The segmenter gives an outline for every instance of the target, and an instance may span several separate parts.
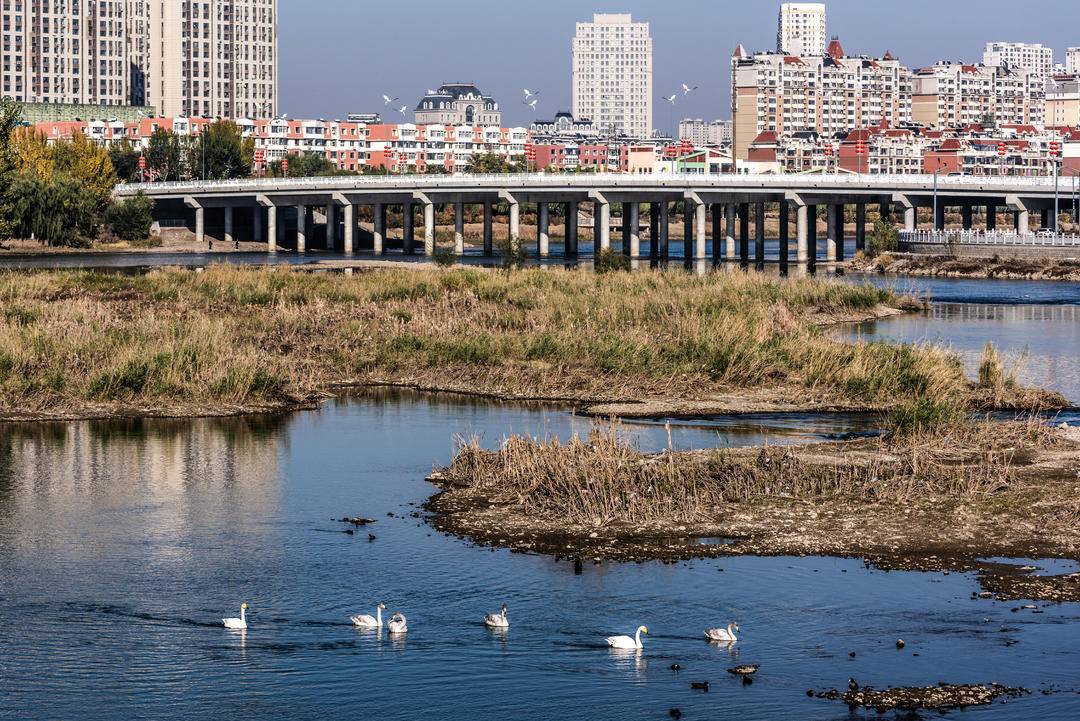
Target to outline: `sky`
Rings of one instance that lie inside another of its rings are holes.
[[[279,0],[279,109],[291,117],[341,119],[349,112],[381,112],[388,123],[402,120],[395,109],[383,106],[382,94],[402,98],[394,106],[409,105],[409,115],[426,90],[445,82],[471,81],[501,104],[505,125],[523,126],[571,107],[571,43],[577,21],[589,21],[593,12],[629,12],[638,20],[650,21],[654,48],[654,125],[670,132],[682,117],[710,119],[729,117],[729,58],[738,42],[750,50],[774,50],[780,0]],[[1063,62],[1065,47],[1080,46],[1080,0],[889,0],[832,0],[827,2],[829,35],[838,35],[847,53],[880,56],[889,50],[911,69],[945,59],[981,62],[983,45],[989,41],[1039,42],[1055,49],[1057,62]],[[660,99],[675,92],[684,83],[701,87],[672,108]],[[524,87],[541,92],[535,112],[522,102]]]

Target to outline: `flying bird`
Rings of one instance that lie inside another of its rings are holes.
[[[390,96],[384,94],[382,97],[384,101],[384,105],[388,106],[395,101],[400,99],[399,97],[395,97],[391,98]]]
[[[529,106],[532,110],[536,110],[537,106],[538,100],[534,98],[530,101],[531,100],[526,100],[522,101],[525,105]]]
[[[397,109],[397,113],[398,112],[404,116],[406,115],[407,108],[408,107],[404,105]]]
[[[539,95],[540,91],[534,92],[525,87],[523,90],[526,100],[534,97]]]
[[[694,91],[698,89],[698,86],[689,87],[687,84],[683,83],[682,88],[684,95],[687,95]]]
[[[677,97],[677,93],[667,97],[662,98],[666,101],[674,105]]]

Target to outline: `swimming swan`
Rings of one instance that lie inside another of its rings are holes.
[[[367,628],[380,628],[383,626],[382,615],[381,613],[386,607],[384,603],[379,603],[376,610],[377,612],[375,617],[364,614],[351,616],[350,619],[355,626]]]
[[[395,612],[387,624],[387,629],[390,634],[402,634],[407,633],[408,630],[406,618],[401,612]]]
[[[642,633],[648,634],[648,630],[646,626],[639,626],[634,637],[626,636],[616,636],[605,638],[609,647],[617,649],[642,649],[643,647],[640,637]]]
[[[737,623],[730,623],[726,629],[721,628],[717,628],[706,630],[705,634],[708,639],[712,641],[730,642],[734,642],[738,640],[735,634],[740,628]]]
[[[500,613],[486,614],[484,621],[485,625],[492,628],[509,628],[509,623],[507,617],[507,608],[506,604],[502,604]]]
[[[237,630],[245,630],[249,627],[246,621],[246,612],[248,605],[245,601],[240,608],[240,618],[227,618],[221,619],[225,628]]]

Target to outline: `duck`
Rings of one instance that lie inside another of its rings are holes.
[[[354,626],[368,628],[381,628],[383,624],[381,611],[386,608],[385,604],[380,602],[376,608],[376,616],[364,614],[351,616],[350,619]]]
[[[643,645],[640,637],[642,633],[648,634],[648,628],[643,625],[638,627],[634,637],[626,636],[627,635],[607,637],[606,641],[609,647],[617,649],[642,649]]]
[[[240,618],[225,618],[221,620],[225,628],[236,630],[245,630],[249,627],[246,621],[246,610],[248,609],[248,605],[245,601],[240,608]]]
[[[734,631],[741,631],[737,623],[730,623],[726,629],[720,628],[709,629],[704,632],[707,638],[712,641],[730,642],[734,642],[738,640]]]
[[[408,630],[407,621],[405,615],[399,612],[395,612],[387,623],[387,629],[390,634],[405,634]]]
[[[509,623],[507,617],[507,604],[502,604],[500,613],[492,613],[485,616],[484,622],[486,626],[493,628],[509,628]]]

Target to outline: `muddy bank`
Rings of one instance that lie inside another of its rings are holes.
[[[553,449],[513,448],[513,439],[499,452],[463,460],[464,450],[450,467],[436,470],[430,480],[441,489],[427,504],[432,523],[441,530],[483,544],[584,560],[669,561],[730,555],[828,555],[860,558],[888,570],[980,571],[991,597],[1080,601],[1080,577],[1038,576],[1020,566],[986,563],[987,557],[1080,558],[1080,441],[1056,432],[1031,445],[1025,442],[1028,424],[994,423],[981,433],[983,441],[964,446],[954,439],[920,448],[874,439],[793,447],[640,455],[626,449],[603,449],[604,439],[592,438],[542,461]]]
[[[1037,260],[995,257],[987,258],[959,258],[913,254],[884,254],[875,258],[856,259],[846,265],[851,270],[857,272],[890,274],[929,277],[942,277],[984,279],[1043,280],[1080,281],[1080,260]]]
[[[1002,698],[1019,698],[1030,694],[1029,690],[1021,688],[1012,688],[993,683],[986,685],[957,685],[942,683],[936,686],[877,689],[869,687],[859,687],[852,679],[852,686],[846,693],[835,690],[808,693],[816,698],[842,701],[850,707],[873,709],[880,713],[892,710],[912,711],[925,710],[944,711],[991,704]]]

